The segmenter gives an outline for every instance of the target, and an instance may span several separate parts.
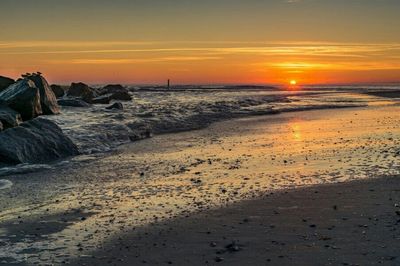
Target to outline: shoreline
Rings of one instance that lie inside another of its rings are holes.
[[[34,172],[38,169],[37,171],[41,171],[41,169],[47,169],[50,167],[72,159],[83,155],[106,156],[116,151],[122,147],[128,145],[132,145],[132,143],[136,143],[153,137],[154,136],[161,136],[169,134],[176,134],[200,130],[205,130],[214,124],[243,119],[250,119],[258,117],[271,116],[292,113],[314,111],[334,110],[349,109],[357,109],[368,108],[368,105],[347,105],[342,106],[337,106],[305,107],[301,109],[290,109],[290,108],[282,110],[266,110],[262,112],[251,114],[236,115],[228,117],[224,117],[209,121],[197,127],[174,130],[167,130],[163,132],[152,134],[152,133],[147,137],[137,139],[132,141],[119,144],[107,151],[89,153],[91,154],[82,153],[78,155],[57,160],[47,164],[33,164],[25,163],[18,165],[8,165],[0,166],[0,178],[15,174],[24,174]],[[45,118],[52,118],[50,117],[42,116]],[[394,106],[397,103],[393,103]],[[3,174],[2,170],[5,170]]]
[[[0,228],[4,230],[1,239],[9,245],[0,247],[8,262],[25,261],[32,263],[49,263],[58,264],[87,256],[108,246],[110,240],[129,235],[132,229],[145,228],[156,221],[167,221],[203,210],[217,208],[230,204],[237,205],[239,201],[274,190],[342,181],[381,175],[381,173],[399,175],[398,162],[395,152],[399,146],[397,127],[389,130],[386,125],[398,125],[398,106],[380,108],[369,108],[299,112],[268,116],[244,118],[216,123],[205,129],[174,134],[167,134],[127,145],[104,157],[91,158],[84,156],[60,167],[23,175],[15,175],[8,177],[14,184],[10,189],[0,190],[1,205]]]
[[[66,108],[64,113],[59,116],[48,118],[57,122],[78,147],[82,153],[86,154],[109,151],[117,146],[134,141],[148,138],[151,134],[158,135],[169,133],[176,133],[205,128],[213,123],[238,118],[310,110],[335,109],[357,107],[366,107],[370,101],[384,101],[373,96],[351,92],[333,92],[327,93],[322,91],[313,93],[307,92],[284,92],[280,91],[250,92],[241,90],[235,93],[226,91],[213,94],[202,91],[195,94],[181,93],[176,95],[172,92],[167,92],[163,95],[148,93],[133,93],[133,102],[124,103],[124,110],[116,111],[105,111],[98,104],[88,108],[80,108],[76,109]],[[76,123],[77,117],[89,126],[83,126]],[[346,100],[341,99],[346,94],[350,97]]]
[[[280,115],[288,113],[295,113],[300,112],[332,110],[351,109],[355,109],[355,110],[370,107],[367,105],[347,105],[342,106],[325,106],[317,107],[313,106],[309,107],[305,107],[302,109],[272,110],[272,109],[257,113],[251,114],[236,115],[229,117],[218,118],[218,119],[207,121],[206,123],[202,124],[197,127],[174,130],[168,130],[164,132],[156,133],[153,136],[161,136],[169,134],[176,134],[200,130],[205,130],[215,124],[227,122],[242,119],[250,119],[258,117]],[[8,165],[0,166],[0,180],[6,179],[8,175],[25,174],[45,170],[64,162],[83,155],[90,155],[102,157],[107,156],[110,154],[114,153],[125,146],[134,144],[153,137],[151,133],[148,137],[140,138],[136,140],[119,144],[112,148],[108,151],[96,152],[88,154],[82,153],[78,155],[54,161],[48,164],[28,164],[26,163],[18,165]],[[46,118],[52,118],[50,117],[42,116]]]
[[[258,265],[398,265],[400,261],[398,253],[400,233],[397,227],[400,222],[400,176],[367,179],[333,184],[325,184],[270,193],[260,198],[247,200],[224,207],[200,212],[167,221],[152,224],[123,235],[105,245],[101,250],[72,262],[78,265],[108,265],[113,263],[120,265]]]

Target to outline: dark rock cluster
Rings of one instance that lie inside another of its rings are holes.
[[[81,82],[77,83],[72,83],[69,88],[65,90],[60,86],[56,85],[52,85],[53,91],[59,100],[58,99],[58,104],[63,106],[82,107],[86,107],[92,104],[109,104],[112,100],[121,101],[128,101],[133,100],[127,89],[121,85],[117,84],[113,85],[108,85],[102,88],[98,89],[92,88],[86,84]]]
[[[13,79],[6,77],[0,76],[0,91],[4,90],[5,89],[9,86],[15,82]]]
[[[0,76],[0,166],[24,163],[45,163],[68,156],[76,155],[79,153],[76,145],[64,134],[57,124],[49,120],[37,117],[43,115],[54,115],[60,113],[60,106],[84,107],[88,107],[92,104],[110,104],[111,100],[124,101],[128,101],[132,100],[128,90],[121,85],[108,85],[102,88],[98,89],[93,88],[81,82],[71,84],[69,88],[54,84],[50,86],[40,72],[35,73],[25,73],[21,78],[16,81],[12,79]],[[123,110],[123,105],[119,102],[114,102],[105,109],[112,110]]]
[[[35,119],[22,123],[21,125],[4,131],[0,133],[0,163],[5,164],[36,163],[47,163],[54,160],[78,154],[78,150],[76,146],[68,137],[64,135],[60,128],[53,122],[49,120],[41,118],[35,118]]]
[[[28,72],[15,82],[11,79],[0,77],[0,165],[47,162],[68,156],[79,154],[77,148],[55,123],[46,119],[36,117],[43,115],[52,115],[60,113],[60,109],[56,99],[56,96],[46,80],[40,73],[29,74]]]

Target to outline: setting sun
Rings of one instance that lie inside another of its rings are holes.
[[[295,86],[293,85],[297,85],[297,81],[295,80],[291,80],[290,83],[290,85]]]

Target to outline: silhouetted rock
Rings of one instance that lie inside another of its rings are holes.
[[[105,94],[95,98],[92,101],[92,103],[97,104],[106,104],[110,103],[111,100],[115,100],[126,101],[132,100],[132,98],[127,91],[115,91],[117,92],[109,93]]]
[[[77,148],[68,137],[65,136],[60,128],[53,122],[49,120],[41,118],[37,118],[23,123],[19,126],[5,130],[0,133],[0,162],[8,164],[31,163],[47,163],[51,161],[70,156],[76,155],[79,153]]]
[[[64,90],[61,86],[53,84],[50,86],[52,90],[56,97],[56,98],[60,98],[64,96],[65,95],[65,91]]]
[[[10,107],[0,105],[0,122],[2,123],[3,127],[3,129],[5,129],[18,126],[22,121],[21,115],[17,112],[9,108]]]
[[[119,84],[110,84],[100,89],[99,92],[101,95],[110,93],[123,92],[128,92],[128,90],[121,85]]]
[[[11,85],[6,89],[0,92],[0,102],[4,102],[3,103],[19,113],[20,113],[23,120],[28,120],[38,116],[42,114],[42,109],[40,101],[40,93],[34,82],[28,79],[22,79]]]
[[[102,95],[93,99],[92,102],[94,104],[109,104],[112,99],[112,94],[104,94],[106,95]]]
[[[59,105],[62,106],[80,107],[88,107],[91,105],[86,102],[80,99],[59,99],[58,102]]]
[[[14,83],[16,82],[12,79],[7,77],[1,76],[0,77],[0,91],[4,90],[5,89]]]
[[[72,83],[67,93],[68,96],[80,97],[81,98],[86,102],[88,103],[92,103],[93,97],[94,99],[97,95],[96,91],[92,88],[91,88],[87,85],[83,83],[79,82],[80,83]]]
[[[123,106],[122,103],[118,102],[115,102],[115,103],[105,108],[109,110],[114,109],[123,110]]]
[[[132,100],[132,98],[128,92],[123,91],[119,91],[119,92],[112,93],[111,98],[111,99],[115,100],[128,101]]]
[[[40,101],[42,109],[42,113],[45,115],[59,114],[60,113],[60,109],[57,103],[56,97],[45,78],[39,74],[36,74],[32,75],[27,77],[27,78],[33,81],[35,85],[39,90],[40,96]]]

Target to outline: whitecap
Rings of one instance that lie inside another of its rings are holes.
[[[10,180],[4,179],[0,179],[0,190],[10,188],[13,184]]]
[[[36,172],[41,170],[52,169],[52,166],[45,164],[20,164],[15,166],[9,167],[5,167],[0,169],[0,176],[5,176],[15,174],[24,174],[29,173]]]

